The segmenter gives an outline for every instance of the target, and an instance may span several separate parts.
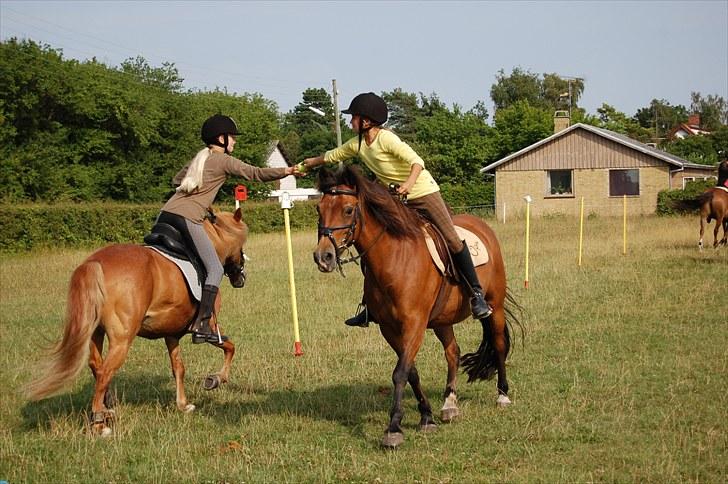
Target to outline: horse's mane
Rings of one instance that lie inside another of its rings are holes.
[[[361,209],[383,226],[386,231],[395,238],[415,238],[421,236],[421,228],[423,221],[414,210],[408,208],[391,194],[381,184],[368,180],[357,167],[345,165],[335,170],[324,168],[319,170],[317,186],[322,193],[337,186],[343,185],[353,188],[357,193]]]
[[[210,220],[212,230],[218,233],[218,235],[229,234],[237,241],[246,241],[248,233],[248,227],[242,219],[239,223],[234,221],[234,213],[215,210],[213,210],[215,218],[214,224]]]

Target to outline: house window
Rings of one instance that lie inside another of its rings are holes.
[[[610,170],[609,175],[609,196],[622,196],[624,195],[633,196],[639,195],[639,169],[624,169],[622,170]]]
[[[572,170],[551,170],[547,172],[547,196],[573,196],[572,177]]]

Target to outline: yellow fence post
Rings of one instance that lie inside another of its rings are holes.
[[[626,256],[627,248],[627,198],[626,193],[623,197],[623,249],[622,254]]]
[[[291,304],[294,335],[294,355],[299,356],[303,355],[299,332],[299,325],[298,321],[296,293],[293,263],[290,223],[289,211],[292,207],[292,203],[288,192],[283,192],[281,199],[281,206],[284,213],[285,233],[287,248],[289,279]]]
[[[531,195],[526,195],[524,198],[527,204],[526,209],[526,226],[525,249],[525,272],[524,285],[526,289],[528,289],[529,279],[529,254],[530,232],[530,205],[532,201]]]
[[[582,263],[582,259],[583,237],[583,227],[584,205],[584,198],[582,195],[580,206],[580,219],[579,238],[578,261],[578,266],[581,267]]]

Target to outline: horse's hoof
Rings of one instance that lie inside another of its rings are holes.
[[[511,400],[505,395],[499,395],[496,402],[496,406],[503,408],[508,406],[512,404]]]
[[[428,433],[435,432],[438,428],[436,424],[432,422],[431,422],[424,424],[420,425],[419,429],[421,432]]]
[[[450,423],[453,420],[459,416],[459,409],[456,407],[452,407],[446,408],[441,409],[441,420],[446,423]]]
[[[218,388],[221,382],[221,381],[219,376],[215,374],[216,375],[209,375],[204,379],[203,384],[203,388],[206,390],[212,390]]]
[[[187,413],[188,414],[193,412],[196,408],[197,407],[193,404],[187,404],[181,409],[183,413]]]
[[[386,432],[382,440],[382,446],[388,448],[396,448],[404,442],[404,435],[400,432]]]
[[[100,437],[105,438],[111,437],[113,434],[113,432],[112,428],[105,426],[101,431],[99,435]]]

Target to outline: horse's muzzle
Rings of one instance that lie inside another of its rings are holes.
[[[337,259],[335,251],[331,245],[332,244],[327,244],[322,248],[320,243],[313,254],[314,261],[317,265],[319,271],[327,273],[332,272],[337,268]]]

